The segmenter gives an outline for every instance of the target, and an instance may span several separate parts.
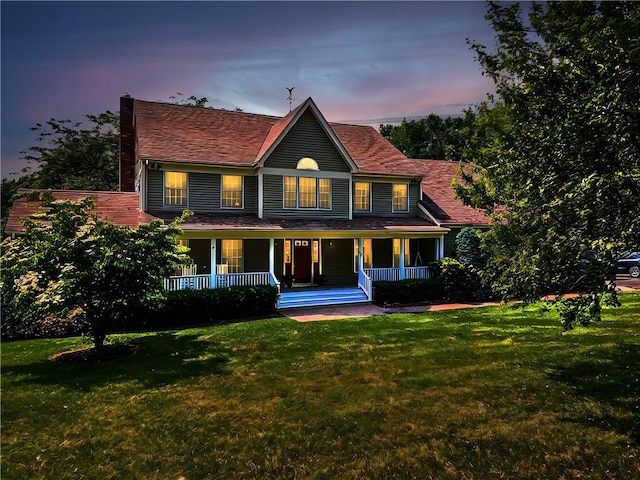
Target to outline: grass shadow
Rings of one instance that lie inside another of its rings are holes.
[[[588,406],[584,407],[580,415],[567,416],[567,420],[590,426],[594,426],[606,430],[613,430],[618,433],[629,437],[634,445],[640,445],[640,345],[630,344],[624,344],[613,347],[602,347],[590,352],[589,358],[582,358],[569,365],[558,365],[547,375],[551,380],[565,385],[576,398],[589,398],[609,407],[604,409],[600,408],[596,411],[590,411]]]
[[[146,388],[155,388],[205,375],[221,375],[229,373],[228,367],[231,351],[217,342],[194,335],[179,335],[169,332],[137,338],[135,342],[143,347],[133,355],[111,361],[91,364],[71,364],[55,363],[47,359],[35,362],[16,365],[8,365],[3,368],[3,378],[16,384],[55,385],[81,391],[87,391],[107,384],[133,382]]]

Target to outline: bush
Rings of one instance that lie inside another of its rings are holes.
[[[440,279],[413,279],[397,281],[377,281],[373,283],[373,303],[380,305],[397,303],[404,304],[434,301],[438,300],[442,297]]]
[[[455,239],[456,247],[456,255],[457,259],[465,268],[471,295],[474,300],[483,300],[491,298],[491,289],[484,285],[483,278],[487,263],[487,257],[483,251],[480,237],[478,231],[471,227],[464,227],[458,234]]]
[[[277,286],[243,286],[215,289],[169,291],[162,296],[157,297],[155,303],[149,307],[134,306],[119,315],[110,327],[109,333],[146,330],[158,330],[164,328],[174,328],[202,324],[221,324],[226,321],[240,318],[271,314],[275,312],[278,293]],[[88,333],[88,325],[81,314],[59,319],[50,315],[37,320],[21,321],[8,315],[3,310],[2,325],[2,340],[12,340],[34,338],[48,338],[72,336]]]
[[[444,258],[433,263],[430,267],[435,277],[440,281],[441,287],[442,300],[447,301],[463,301],[472,299],[472,291],[466,269],[461,263],[454,259],[448,258]]]

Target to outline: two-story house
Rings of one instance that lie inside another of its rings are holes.
[[[283,117],[143,101],[124,96],[121,100],[120,193],[77,192],[77,196],[97,193],[96,210],[113,212],[104,202],[127,204],[129,223],[144,222],[157,217],[171,222],[184,208],[195,212],[181,227],[195,265],[166,281],[167,288],[214,288],[233,285],[282,283],[297,287],[325,284],[326,288],[347,287],[362,290],[360,300],[371,299],[371,281],[429,277],[427,263],[443,256],[448,227],[437,220],[438,213],[423,195],[424,177],[430,176],[427,166],[408,159],[372,127],[328,123],[311,98]],[[8,233],[18,218],[28,214],[28,208],[16,206],[8,223]],[[137,220],[129,205],[136,202]]]

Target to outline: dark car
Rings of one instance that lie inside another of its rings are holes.
[[[628,273],[631,277],[636,278],[640,277],[640,252],[635,252],[624,255],[617,263],[617,273]]]

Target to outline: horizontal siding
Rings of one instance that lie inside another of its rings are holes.
[[[211,174],[196,172],[192,172],[188,174],[189,196],[189,208],[196,213],[206,213],[215,212],[220,210],[220,174]]]
[[[409,216],[413,217],[418,215],[418,202],[420,198],[420,183],[408,183],[409,187],[409,208],[408,212],[394,212],[392,209],[392,202],[393,182],[371,182],[371,210],[368,212],[354,211],[354,216],[395,216]]]
[[[264,174],[263,179],[264,194],[263,213],[264,218],[307,218],[311,217],[318,218],[341,218],[345,219],[349,217],[349,180],[341,178],[331,178],[332,202],[332,206],[331,210],[318,209],[283,209],[283,177],[279,175],[272,175]]]
[[[333,287],[340,286],[357,286],[357,273],[354,273],[354,243],[352,239],[322,239],[322,271],[326,278],[327,286]]]
[[[295,169],[299,160],[304,157],[312,157],[318,164],[320,171],[327,171],[350,172],[349,168],[337,149],[322,127],[315,118],[311,111],[307,110],[300,118],[274,150],[265,162],[265,167]]]
[[[258,192],[256,176],[244,176],[244,209],[221,209],[221,175],[218,173],[188,172],[188,208],[195,213],[220,213],[257,214]],[[163,171],[148,170],[148,182],[147,207],[149,211],[157,211],[165,209],[163,205]],[[165,210],[176,210],[181,208],[170,207]]]

